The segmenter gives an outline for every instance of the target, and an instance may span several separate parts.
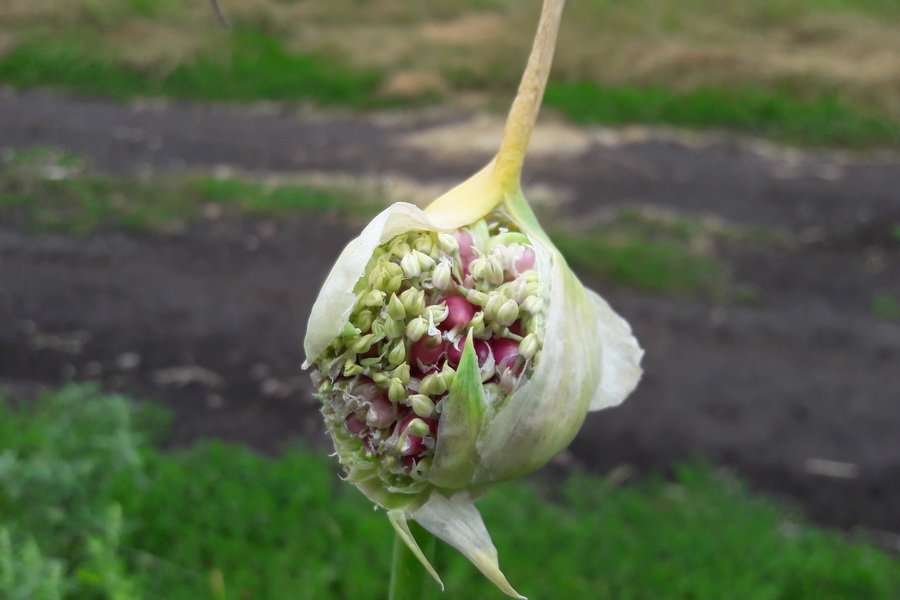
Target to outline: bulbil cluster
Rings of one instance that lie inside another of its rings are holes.
[[[412,231],[397,236],[377,248],[354,289],[357,301],[343,330],[316,362],[315,381],[323,413],[349,480],[357,483],[377,476],[391,492],[415,493],[424,488],[440,436],[440,417],[470,335],[486,399],[498,408],[533,371],[541,348],[544,325],[545,288],[536,271],[534,245],[499,210],[486,218],[451,233]]]

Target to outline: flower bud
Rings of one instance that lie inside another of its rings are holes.
[[[404,362],[394,369],[391,374],[391,378],[395,378],[401,382],[401,384],[405,386],[409,384],[410,380],[410,368],[409,364]]]
[[[358,362],[362,367],[369,368],[373,367],[379,364],[382,360],[380,356],[374,356],[358,359]]]
[[[357,338],[362,333],[361,329],[352,326],[352,325],[349,321],[344,327],[342,331],[339,335],[339,337],[352,340]]]
[[[528,296],[523,302],[521,308],[524,311],[533,315],[539,314],[542,310],[544,304],[543,299],[537,296]]]
[[[387,293],[395,293],[401,288],[403,280],[403,275],[401,270],[401,274],[387,279],[384,285],[383,290]]]
[[[503,266],[500,260],[495,255],[488,255],[485,259],[484,278],[487,283],[493,285],[500,285],[504,280],[505,276]]]
[[[447,390],[447,384],[442,374],[438,373],[434,373],[425,376],[422,380],[419,386],[419,394],[438,396],[446,392]]]
[[[398,238],[390,244],[390,253],[394,256],[401,260],[410,253],[411,250],[410,247],[403,238]]]
[[[352,361],[348,360],[344,365],[342,372],[345,377],[352,377],[356,375],[362,374],[364,370],[362,366]]]
[[[480,257],[471,261],[469,265],[469,271],[474,278],[478,279],[485,279],[486,259],[482,257]]]
[[[419,341],[425,334],[428,330],[428,323],[423,317],[418,317],[408,322],[406,329],[406,336],[413,342]]]
[[[519,352],[524,358],[529,359],[535,356],[540,346],[538,335],[533,333],[524,337],[519,346]]]
[[[410,435],[414,435],[420,437],[425,436],[431,431],[428,425],[422,418],[416,418],[411,421],[408,425],[407,430]]]
[[[453,235],[445,233],[438,233],[438,242],[442,251],[451,256],[459,250],[459,245],[456,239]]]
[[[508,326],[515,322],[519,315],[519,307],[515,300],[509,299],[504,302],[498,310],[497,313],[496,319],[499,324],[504,326]]]
[[[405,308],[407,315],[416,316],[420,315],[423,311],[425,307],[425,303],[424,292],[414,288],[410,288],[401,293],[400,299]]]
[[[354,318],[355,322],[361,333],[364,333],[370,330],[374,317],[372,311],[368,310],[363,310]]]
[[[467,292],[466,299],[471,303],[480,306],[484,307],[488,300],[488,296],[486,293],[476,290],[472,289]]]
[[[402,336],[405,329],[401,321],[400,321],[389,318],[384,321],[384,334],[386,339],[391,340],[399,338]]]
[[[391,380],[389,388],[388,395],[391,402],[396,403],[405,399],[407,395],[406,391],[402,383],[399,379],[395,378]]]
[[[455,375],[455,371],[448,361],[443,366],[441,369],[441,375],[448,390],[452,385]]]
[[[411,279],[420,276],[422,271],[421,264],[414,254],[408,252],[401,260],[400,265],[406,278]]]
[[[504,305],[507,300],[505,296],[498,292],[491,292],[488,296],[487,301],[484,306],[484,310],[485,318],[489,320],[496,320],[499,309]]]
[[[426,307],[424,316],[436,325],[441,324],[447,317],[449,313],[449,310],[446,304],[437,304]]]
[[[366,335],[362,336],[355,340],[350,344],[349,349],[354,352],[360,354],[366,353],[368,351],[372,344],[374,337],[371,333]]]
[[[388,262],[383,265],[383,269],[384,275],[386,279],[403,278],[403,272],[402,267],[398,264],[394,262]]]
[[[406,311],[402,303],[396,294],[392,294],[388,303],[388,313],[391,318],[397,320],[404,320],[406,316]]]
[[[450,262],[446,260],[442,260],[435,268],[433,274],[433,284],[436,289],[444,291],[450,286],[452,270]]]
[[[423,235],[416,239],[413,246],[416,251],[426,255],[431,255],[434,249],[434,238],[430,235]]]
[[[485,315],[483,311],[479,311],[474,314],[468,325],[469,328],[475,337],[480,337],[484,336],[487,330],[485,322]]]
[[[540,297],[544,295],[544,285],[540,283],[528,283],[526,290],[528,296],[535,296]]]
[[[409,400],[414,413],[421,417],[431,417],[435,409],[435,405],[429,396],[422,394],[414,394],[409,397]]]
[[[527,283],[524,277],[518,277],[511,282],[504,284],[501,288],[504,294],[509,298],[514,300],[520,304],[528,297],[527,292]]]
[[[404,342],[401,340],[397,340],[393,346],[388,356],[388,363],[395,366],[402,364],[406,359],[406,350]]]
[[[381,289],[384,283],[385,278],[384,263],[379,261],[373,269],[367,278],[370,286],[374,289]]]
[[[383,306],[384,300],[386,295],[384,291],[373,289],[367,293],[363,300],[363,305],[370,307],[379,307]]]
[[[433,269],[436,263],[428,254],[416,250],[411,252],[418,262],[422,271]]]

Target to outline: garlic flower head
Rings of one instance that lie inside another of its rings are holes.
[[[326,423],[347,479],[385,510],[397,532],[434,577],[438,578],[407,527],[409,517],[463,553],[505,593],[520,598],[499,569],[496,550],[474,503],[492,484],[536,470],[569,444],[589,411],[619,404],[639,382],[641,351],[628,326],[599,296],[582,285],[537,222],[518,185],[522,162],[545,83],[563,0],[546,0],[534,50],[510,115],[500,152],[486,167],[424,209],[397,202],[378,215],[340,255],[313,306],[304,347]]]

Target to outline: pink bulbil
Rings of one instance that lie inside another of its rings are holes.
[[[510,333],[521,336],[523,333],[521,320],[516,320],[513,324],[509,326]]]
[[[533,250],[527,246],[523,246],[519,252],[515,262],[515,270],[519,273],[532,269],[535,263],[535,254]]]
[[[453,366],[458,365],[465,347],[467,336],[464,336],[448,346],[447,353],[447,359]],[[491,352],[491,348],[487,341],[480,339],[475,339],[473,343],[474,348],[478,361],[479,367],[483,367],[487,360]]]
[[[347,418],[345,422],[347,428],[350,432],[354,434],[358,434],[366,428],[366,424],[358,417],[356,413],[351,413]]]
[[[386,397],[379,395],[370,402],[366,416],[366,423],[372,427],[379,428],[384,428],[390,426],[395,420],[394,406]]]
[[[443,300],[448,309],[448,314],[444,321],[439,325],[439,329],[446,331],[451,330],[458,330],[468,324],[476,312],[476,307],[460,296],[449,296]]]
[[[517,341],[506,338],[493,338],[490,342],[498,370],[510,368],[514,365],[519,354]]]
[[[439,360],[446,350],[447,342],[439,337],[424,336],[418,341],[412,344],[411,349],[411,357],[415,364],[417,362],[423,365],[433,365]]]
[[[375,398],[383,393],[374,382],[373,380],[367,377],[361,377],[358,382],[353,388],[351,392],[353,395],[359,397],[362,402],[365,403],[371,402]]]
[[[401,456],[416,456],[425,450],[424,440],[422,436],[408,435],[403,445],[400,449]],[[413,419],[419,418],[425,422],[428,426],[432,436],[436,434],[438,423],[436,419],[418,417],[413,413],[411,413],[398,423],[396,431],[398,436],[402,435]]]
[[[454,232],[453,234],[457,241],[459,249],[460,258],[474,258],[475,254],[474,249],[474,242],[469,232],[463,228]]]
[[[453,234],[456,239],[458,244],[460,257],[462,264],[464,276],[469,274],[469,265],[476,257],[473,240],[468,231],[462,229],[454,232]]]

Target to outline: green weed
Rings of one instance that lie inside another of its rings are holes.
[[[166,232],[179,225],[198,221],[211,206],[252,215],[287,217],[298,212],[317,212],[334,211],[345,215],[371,216],[382,206],[357,194],[295,184],[198,176],[167,175],[151,178],[92,174],[78,158],[50,148],[27,148],[14,153],[0,169],[0,214],[24,229],[35,232],[53,231],[82,235],[105,229]]]
[[[476,90],[486,97],[482,106],[506,106],[524,60],[536,6],[523,8],[519,0],[410,3],[393,0],[364,4],[350,0],[309,0],[299,12],[294,2],[267,0],[230,7],[235,27],[232,33],[217,32],[210,7],[187,7],[175,0],[78,0],[58,9],[42,2],[15,6],[8,23],[0,23],[0,40],[8,33],[10,50],[0,57],[0,80],[16,87],[39,87],[122,99],[157,96],[209,101],[311,101],[321,105],[364,109],[440,102],[455,92]],[[725,128],[808,145],[893,146],[900,144],[900,116],[893,84],[900,76],[900,49],[895,32],[900,10],[893,0],[742,1],[726,4],[702,0],[638,0],[629,3],[592,0],[569,7],[554,76],[547,92],[548,103],[575,121],[585,123],[651,123],[697,128]],[[395,75],[406,75],[405,86],[387,86]]]
[[[139,409],[120,397],[99,395],[97,386],[73,387],[41,395],[37,402],[13,411],[0,399],[0,510],[3,520],[0,530],[0,597],[13,599],[50,598],[94,598],[96,593],[110,592],[123,586],[114,576],[118,569],[114,557],[119,517],[114,491],[116,485],[135,485],[143,467],[142,449],[167,417],[150,405]],[[131,600],[138,596],[127,595],[122,600]]]
[[[18,539],[15,548],[8,528],[0,527],[0,591],[7,600],[30,600],[35,597],[47,600],[58,600],[62,598],[63,565],[62,561],[44,556],[33,538]]]
[[[574,270],[612,282],[617,285],[679,295],[712,295],[719,289],[722,276],[720,266],[713,260],[691,254],[682,247],[670,242],[651,242],[636,240],[618,240],[598,234],[587,237],[558,234],[552,239]]]
[[[0,497],[5,531],[0,531],[0,587],[0,595],[41,585],[65,591],[64,598],[132,600],[163,597],[173,600],[208,598],[357,598],[361,600],[382,598],[387,584],[392,532],[386,518],[352,487],[338,480],[333,459],[294,448],[278,458],[266,458],[242,447],[213,442],[167,454],[146,443],[147,410],[120,397],[105,396],[92,387],[67,387],[15,412],[0,401]],[[617,598],[669,600],[739,597],[745,600],[857,600],[892,600],[900,589],[898,562],[869,546],[848,543],[839,533],[812,529],[797,516],[751,494],[736,480],[701,466],[685,466],[671,483],[653,478],[621,488],[586,474],[572,476],[548,495],[529,483],[503,483],[479,504],[498,548],[503,569],[520,590],[536,598]],[[465,598],[500,598],[500,594],[458,553],[444,546],[436,559],[450,595]]]
[[[732,281],[724,264],[718,257],[718,246],[735,242],[753,245],[778,243],[776,235],[771,232],[747,231],[699,219],[624,208],[604,221],[602,225],[587,231],[557,229],[552,235],[553,240],[573,269],[584,275],[616,285],[681,296],[698,296],[720,300],[733,297],[747,299],[750,292]]]
[[[872,301],[871,310],[874,315],[883,319],[896,321],[900,321],[900,302],[890,294],[883,293],[875,296]]]
[[[325,56],[292,54],[286,51],[278,38],[252,30],[237,33],[228,38],[224,56],[200,55],[165,72],[120,64],[110,57],[87,49],[72,38],[66,37],[21,45],[0,59],[0,80],[18,87],[38,86],[90,95],[102,95],[124,100],[139,96],[167,96],[177,98],[213,101],[248,101],[261,99],[277,101],[312,100],[322,105],[341,105],[359,108],[392,105],[395,101],[378,97],[375,92],[384,76],[372,69],[353,69]]]
[[[544,101],[575,122],[614,125],[639,123],[671,125],[690,128],[728,128],[805,144],[859,146],[900,144],[900,124],[887,119],[867,116],[847,107],[836,96],[827,96],[812,102],[801,102],[785,94],[747,87],[737,90],[702,89],[680,94],[663,88],[623,86],[605,86],[589,81],[568,83],[549,83]]]
[[[222,179],[206,177],[193,180],[192,185],[199,196],[209,201],[218,202],[235,207],[250,214],[283,214],[295,211],[317,211],[322,212],[330,210],[352,211],[365,215],[372,214],[375,209],[375,205],[364,202],[353,203],[353,199],[344,197],[334,191],[306,186],[285,184],[269,185],[260,182],[237,179]]]

